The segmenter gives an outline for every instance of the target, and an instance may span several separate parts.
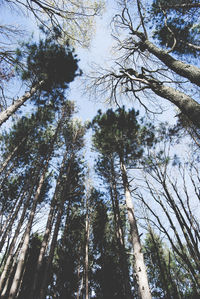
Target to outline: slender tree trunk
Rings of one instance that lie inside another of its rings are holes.
[[[46,265],[45,270],[43,277],[42,285],[40,290],[40,294],[38,298],[42,299],[46,298],[46,290],[49,277],[50,269],[51,271],[51,266],[53,258],[56,245],[58,234],[60,226],[62,216],[63,212],[63,206],[64,205],[60,206],[58,211],[57,218],[55,225],[55,226],[51,243],[50,250]]]
[[[130,285],[129,272],[126,254],[125,244],[124,239],[124,235],[120,212],[118,195],[116,181],[116,176],[113,163],[112,162],[111,169],[111,173],[110,190],[113,209],[115,223],[116,231],[116,236],[119,250],[120,268],[122,269],[123,281],[124,294],[126,299],[127,299],[131,298],[131,289]]]
[[[90,231],[89,214],[89,205],[88,201],[89,201],[87,194],[86,197],[86,212],[85,229],[86,236],[85,249],[85,299],[89,299],[89,280],[88,276],[89,270],[89,237]]]
[[[27,227],[25,233],[25,237],[20,256],[17,266],[17,267],[8,298],[12,299],[16,298],[16,294],[18,290],[18,286],[19,286],[22,273],[28,248],[30,237],[31,230],[34,217],[38,201],[41,191],[45,178],[50,158],[50,154],[45,164],[45,166],[41,176],[40,179],[39,183],[33,203],[28,222]]]
[[[49,213],[46,225],[45,234],[44,232],[43,240],[41,246],[36,269],[33,282],[33,286],[30,295],[30,299],[33,298],[34,298],[36,289],[37,287],[37,282],[39,275],[40,270],[42,266],[43,260],[48,244],[52,228],[53,224],[53,221],[55,213],[55,206],[57,202],[58,198],[58,193],[60,190],[60,186],[62,177],[64,170],[67,154],[67,150],[64,155],[60,170],[59,176],[58,177],[56,186],[54,194],[52,199]]]
[[[64,205],[65,201],[65,197],[63,195],[65,192],[65,187],[62,192],[62,193],[59,206],[58,207],[58,211],[55,225],[52,239],[50,247],[50,250],[45,269],[43,277],[43,279],[40,292],[39,299],[44,299],[46,295],[46,290],[52,263],[53,258],[57,240],[58,235],[62,218]],[[67,181],[68,179],[71,167],[71,164],[74,158],[74,153],[72,152],[69,163],[67,168],[66,175],[66,184],[68,183]],[[70,205],[70,200],[69,203]]]
[[[5,241],[5,240],[7,237],[12,228],[17,216],[22,204],[25,197],[27,191],[24,191],[24,192],[19,201],[14,212],[11,217],[11,218],[10,220],[8,216],[8,220],[9,222],[6,228],[5,226],[3,230],[4,232],[1,239],[0,246],[0,253],[4,245]]]
[[[120,158],[120,165],[125,196],[126,203],[131,234],[133,250],[135,259],[134,264],[135,275],[138,286],[139,291],[139,295],[141,299],[151,299],[151,294],[148,281],[147,273],[144,261],[141,244],[140,241],[139,234],[135,217],[134,212],[134,208],[129,187],[129,186],[126,169],[125,165],[122,158]]]
[[[13,254],[12,259],[10,265],[9,274],[7,279],[5,285],[1,294],[1,298],[5,298],[7,299],[9,294],[7,293],[9,292],[10,280],[12,279],[12,275],[15,268],[17,264],[18,260],[17,261],[19,253],[22,247],[24,241],[25,235],[23,235],[21,240],[14,255]]]
[[[3,287],[6,276],[9,276],[8,270],[12,267],[10,265],[13,257],[13,253],[16,242],[20,232],[22,226],[24,221],[28,206],[29,206],[33,191],[36,181],[35,179],[34,181],[31,188],[29,192],[29,194],[23,208],[23,210],[14,235],[12,239],[12,241],[9,248],[7,257],[6,262],[4,266],[3,271],[0,278],[0,292],[2,291],[2,287]]]
[[[20,108],[31,96],[37,92],[40,87],[44,84],[44,81],[40,81],[39,83],[32,87],[30,91],[25,93],[22,97],[16,100],[12,105],[2,112],[0,114],[0,126],[12,115],[16,112],[16,110]]]
[[[17,151],[21,145],[22,145],[25,140],[26,140],[27,136],[26,135],[18,145],[17,143],[17,145],[14,149],[8,156],[3,163],[0,169],[0,173],[4,172],[3,171],[14,156]]]

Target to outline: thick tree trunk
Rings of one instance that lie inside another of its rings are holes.
[[[136,78],[140,80],[145,85],[149,88],[157,95],[168,100],[179,108],[181,112],[187,116],[192,123],[198,127],[200,127],[200,104],[193,99],[189,96],[184,93],[164,84],[156,79],[150,78],[144,74],[140,74],[134,70],[133,69],[129,69],[122,72],[122,73],[130,79],[134,81],[135,79]]]
[[[151,299],[151,294],[148,282],[147,272],[146,269],[140,241],[139,234],[135,217],[134,212],[134,208],[129,187],[129,186],[126,169],[125,165],[122,158],[120,160],[120,165],[123,184],[127,209],[129,222],[130,224],[130,228],[132,241],[133,251],[135,259],[134,264],[134,271],[136,279],[138,285],[139,295],[141,299]]]
[[[176,73],[182,77],[186,78],[192,83],[198,86],[200,86],[200,70],[197,66],[191,65],[175,59],[165,51],[159,48],[153,44],[153,43],[146,39],[146,40],[143,41],[143,45],[148,51],[154,55],[168,67]]]
[[[44,84],[44,81],[40,81],[39,83],[32,87],[30,91],[25,93],[22,97],[18,99],[10,106],[7,109],[0,113],[0,125],[1,125],[12,115],[16,112],[16,110],[20,108],[31,96],[37,92],[40,87]]]

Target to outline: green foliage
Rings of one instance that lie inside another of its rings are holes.
[[[23,81],[27,81],[29,85],[34,86],[39,83],[43,82],[31,99],[34,103],[42,105],[49,103],[52,105],[63,103],[64,99],[64,91],[68,88],[70,83],[74,80],[76,76],[80,76],[82,73],[78,66],[78,61],[77,57],[74,53],[74,49],[71,48],[68,43],[62,45],[58,42],[59,32],[54,35],[50,35],[45,32],[45,39],[40,39],[39,42],[34,42],[24,43],[16,52],[16,57],[17,69]]]
[[[200,46],[199,40],[200,36],[199,23],[199,18],[198,7],[193,7],[191,8],[186,5],[194,4],[197,2],[194,0],[190,1],[180,0],[176,1],[172,0],[168,1],[161,0],[154,0],[152,6],[150,10],[151,19],[155,28],[153,35],[153,38],[157,39],[162,47],[163,46],[169,49],[173,47],[173,52],[177,54],[188,54],[193,55],[197,58],[199,50],[195,49],[195,47],[191,47],[190,44]]]
[[[153,130],[150,131],[146,126],[140,126],[137,117],[139,113],[134,110],[125,111],[125,107],[117,109],[118,110],[114,111],[110,109],[104,114],[100,111],[98,111],[98,115],[92,120],[91,126],[94,130],[93,141],[94,147],[101,153],[108,155],[112,153],[117,155],[130,163],[133,163],[142,156],[143,152],[143,146],[146,144],[151,145],[153,144],[154,136]]]
[[[93,282],[94,284],[95,298],[102,299],[106,298],[117,299],[125,299],[122,286],[122,279],[123,281],[122,270],[120,267],[119,258],[116,252],[117,245],[115,239],[115,235],[112,224],[110,219],[108,210],[104,202],[99,200],[95,205],[92,228],[93,232],[93,240],[94,262]]]

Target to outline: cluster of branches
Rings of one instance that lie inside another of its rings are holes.
[[[101,67],[95,75],[88,75],[92,81],[92,87],[98,95],[98,93],[116,103],[119,103],[122,97],[127,96],[131,99],[137,99],[140,104],[144,106],[147,112],[151,111],[151,105],[154,105],[154,111],[158,111],[158,96],[162,98],[164,103],[167,101],[175,105],[183,115],[185,115],[195,126],[199,127],[200,111],[200,107],[198,97],[200,83],[200,70],[195,61],[195,65],[187,63],[193,54],[191,51],[183,56],[185,61],[178,59],[181,54],[180,47],[176,46],[178,38],[185,38],[186,43],[189,38],[194,39],[199,33],[198,25],[199,19],[199,15],[196,11],[200,8],[198,1],[191,1],[188,5],[188,1],[180,1],[180,5],[190,9],[178,10],[179,2],[170,1],[169,7],[165,5],[165,1],[153,1],[152,7],[143,1],[139,0],[132,3],[129,1],[120,1],[120,7],[121,11],[113,17],[113,35],[116,41],[116,51],[118,58],[115,59],[115,64],[112,69],[105,70]],[[190,23],[190,27],[197,31],[194,32],[188,29],[187,37],[181,33],[186,31],[186,26],[184,22],[179,26],[179,13],[183,19],[188,18]],[[190,10],[195,7],[195,19],[192,18]],[[161,32],[164,29],[170,32],[168,35]],[[167,15],[170,19],[170,25],[168,25]],[[196,53],[198,58],[198,46],[196,46]],[[158,46],[159,39],[161,48]],[[169,26],[173,23],[173,28]],[[185,49],[182,44],[181,49]],[[170,44],[167,40],[170,39]],[[161,107],[165,106],[162,103]]]

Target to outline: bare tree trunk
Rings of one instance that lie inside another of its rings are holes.
[[[0,244],[0,253],[4,245],[6,237],[7,237],[10,231],[11,230],[14,223],[14,221],[15,221],[21,206],[25,197],[27,191],[24,191],[24,192],[19,201],[13,214],[12,213],[11,220],[9,216],[8,219],[9,222],[6,228],[5,226],[3,229],[4,232],[1,239]],[[14,204],[13,209],[15,206]]]
[[[58,235],[62,218],[64,205],[65,201],[65,199],[64,197],[60,199],[60,203],[58,207],[58,211],[55,225],[52,239],[50,247],[50,250],[45,269],[43,277],[43,279],[40,292],[39,299],[44,299],[46,294],[46,290],[49,277],[50,269],[51,271],[51,266],[53,258],[56,245]],[[74,153],[72,152],[69,163],[67,168],[66,175],[66,185],[67,183],[67,182],[69,174],[71,168],[71,164],[73,160],[74,156]],[[62,193],[64,193],[65,189],[65,187],[63,191]],[[70,200],[69,203],[70,205]]]
[[[120,165],[125,196],[126,203],[131,234],[133,250],[135,259],[134,264],[135,275],[138,286],[139,291],[139,295],[141,299],[151,299],[151,294],[148,281],[147,273],[144,261],[141,244],[140,241],[139,234],[135,217],[134,212],[134,208],[129,187],[126,168],[125,166],[122,158],[120,158]]]
[[[31,96],[37,92],[40,87],[44,84],[44,81],[40,81],[39,83],[32,87],[30,91],[25,93],[22,97],[16,100],[12,105],[2,112],[0,114],[0,126],[12,115],[16,112],[16,110],[22,106]]]
[[[200,69],[197,67],[193,65],[188,64],[174,58],[165,51],[159,48],[149,41],[142,32],[136,31],[132,28],[131,27],[131,31],[133,32],[133,34],[140,38],[142,46],[148,50],[149,52],[155,56],[161,61],[168,67],[176,73],[181,76],[187,78],[190,82],[195,84],[200,87]]]
[[[14,149],[6,159],[3,163],[0,169],[0,173],[3,172],[3,171],[11,160],[19,148],[23,143],[26,139],[27,137],[26,135],[22,140]]]
[[[132,69],[128,69],[130,70],[121,71],[124,75],[120,76],[122,77],[125,75],[127,77],[132,81],[136,80],[136,77],[138,79],[145,85],[149,88],[156,94],[159,96],[168,100],[179,108],[189,119],[192,123],[199,127],[200,127],[200,104],[183,92],[177,90],[169,86],[165,85],[160,81],[156,79],[152,78],[150,78],[144,74],[141,74]]]
[[[34,217],[38,201],[41,191],[45,178],[50,158],[50,154],[49,157],[45,164],[45,166],[41,176],[40,179],[39,183],[33,203],[28,222],[27,227],[25,233],[25,237],[20,256],[17,266],[17,267],[8,298],[12,299],[16,298],[16,295],[20,281],[25,261],[26,255],[28,248],[31,230]]]
[[[13,237],[8,252],[6,262],[3,269],[0,279],[0,293],[7,275],[8,277],[9,275],[8,271],[9,272],[11,261],[12,261],[14,248],[22,226],[24,221],[25,216],[31,199],[33,190],[36,182],[36,180],[35,179],[32,185],[32,188],[30,189],[28,197],[24,205],[22,213]]]
[[[8,297],[9,286],[12,274],[16,265],[17,265],[17,260],[18,256],[23,244],[25,235],[23,235],[21,240],[14,255],[13,254],[12,259],[9,266],[10,266],[9,270],[9,274],[6,281],[5,285],[1,294],[1,298],[5,298],[7,299]]]
[[[46,225],[45,234],[44,232],[43,240],[41,246],[36,269],[34,277],[32,289],[30,294],[30,298],[34,298],[35,291],[37,287],[37,282],[39,274],[42,264],[43,260],[47,247],[53,224],[53,221],[55,213],[55,206],[57,202],[57,197],[59,190],[62,177],[64,170],[66,160],[67,152],[67,150],[64,155],[60,170],[59,176],[58,177],[56,186],[54,194],[52,199],[49,213]]]
[[[47,263],[45,269],[45,273],[44,271],[42,286],[41,286],[39,298],[42,299],[46,298],[46,290],[49,277],[49,273],[51,268],[51,264],[53,259],[55,249],[58,235],[59,230],[62,216],[63,212],[63,206],[64,205],[60,206],[58,211],[57,218],[55,225],[55,226],[51,243],[49,255],[47,261]]]
[[[86,237],[85,244],[85,299],[89,299],[89,280],[88,275],[89,271],[89,237],[90,231],[89,214],[89,205],[88,201],[89,201],[87,194],[86,197],[86,211],[85,228]]]
[[[125,244],[124,239],[124,235],[121,218],[120,210],[119,205],[119,201],[116,182],[116,176],[113,163],[112,162],[111,169],[111,175],[110,188],[111,198],[113,209],[114,218],[115,224],[116,237],[118,245],[119,251],[120,267],[122,270],[123,280],[123,284],[124,294],[127,299],[131,298],[131,289],[130,285],[129,272],[126,254]]]

